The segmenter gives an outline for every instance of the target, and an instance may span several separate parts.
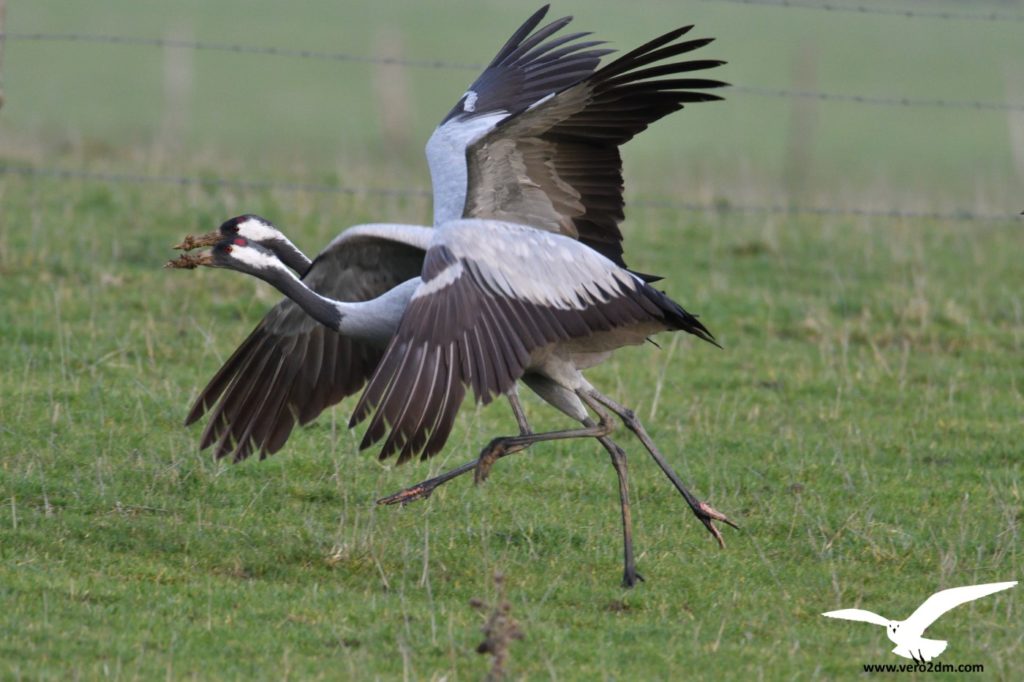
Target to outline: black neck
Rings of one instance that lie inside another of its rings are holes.
[[[304,284],[288,273],[278,270],[270,270],[257,273],[258,277],[269,283],[298,305],[310,316],[325,326],[336,331],[340,328],[342,317],[340,310],[329,300],[315,293]]]
[[[300,278],[304,276],[311,265],[311,261],[296,247],[288,241],[275,239],[271,242],[266,244],[284,264],[296,273]]]

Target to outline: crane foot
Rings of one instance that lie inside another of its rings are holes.
[[[720,521],[738,530],[741,528],[725,515],[715,509],[706,502],[702,501],[692,508],[693,512],[704,525],[716,540],[721,548],[725,549],[725,543],[722,535],[719,529],[714,525],[713,521]]]
[[[390,505],[399,504],[403,506],[417,500],[429,498],[436,486],[426,485],[430,482],[424,482],[405,489],[401,491],[377,500],[375,504],[382,505]]]
[[[499,459],[510,453],[505,443],[505,439],[497,438],[490,442],[486,448],[482,451],[477,460],[474,469],[474,482],[478,485],[486,481],[495,462]]]
[[[437,487],[467,472],[475,467],[475,462],[470,462],[433,478],[425,480],[399,492],[377,500],[377,505],[388,505],[399,504],[404,505],[417,500],[428,498]]]
[[[645,582],[644,577],[633,568],[631,572],[628,568],[624,573],[623,577],[622,586],[625,588],[632,588],[639,582]]]

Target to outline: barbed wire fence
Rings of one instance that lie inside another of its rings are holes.
[[[704,2],[724,4],[735,4],[753,6],[815,10],[866,15],[874,15],[915,19],[931,19],[953,21],[998,22],[996,23],[1024,22],[1024,15],[1005,14],[997,11],[981,12],[972,12],[940,10],[910,9],[847,3],[817,2],[810,0],[703,0]]]
[[[76,43],[219,52],[299,59],[323,60],[442,70],[481,71],[485,65],[437,60],[412,59],[342,52],[223,42],[123,35],[61,32],[9,32],[5,30],[4,15],[6,0],[0,0],[0,108],[3,104],[3,55],[6,42],[31,42]],[[272,190],[369,196],[430,198],[429,190],[413,188],[359,188],[311,183],[237,179],[218,177],[97,172],[82,170],[0,165],[0,174],[42,179],[71,180],[117,184],[161,184],[187,186],[226,187],[242,190]],[[1016,213],[994,214],[965,209],[941,212],[892,209],[842,208],[785,204],[755,205],[718,201],[709,204],[653,200],[634,200],[630,205],[649,208],[721,213],[839,215],[900,219],[921,218],[961,221],[1002,221],[1019,218]],[[755,97],[799,99],[886,107],[953,109],[983,111],[1024,112],[1024,103],[936,98],[926,99],[873,94],[827,92],[813,89],[768,88],[741,84],[728,87],[731,93]],[[1024,16],[1001,13],[906,9],[804,0],[702,0],[709,3],[761,6],[768,8],[827,11],[891,17],[961,22],[972,21],[1023,23]]]
[[[0,32],[0,41],[5,40],[12,42],[31,42],[84,43],[212,51],[280,57],[405,66],[416,68],[475,71],[484,68],[482,64],[459,63],[442,60],[420,60],[330,51],[302,49],[208,41],[105,34],[29,32]]]
[[[33,178],[94,182],[111,184],[174,185],[186,187],[228,188],[247,191],[264,191],[269,190],[393,198],[415,198],[426,200],[433,196],[429,189],[415,188],[350,187],[317,183],[287,182],[272,180],[253,180],[218,177],[173,175],[150,175],[22,166],[0,166],[0,174]],[[895,219],[929,219],[971,222],[999,222],[1019,218],[1017,214],[984,213],[968,209],[958,209],[950,211],[924,211],[897,209],[843,208],[781,204],[743,204],[722,200],[706,203],[643,199],[628,201],[629,206],[653,209],[709,213],[723,213],[852,216]]]
[[[444,70],[481,71],[485,65],[434,60],[421,60],[337,52],[243,44],[105,34],[0,32],[0,42],[46,42],[98,44],[212,51],[280,57],[337,61]],[[971,100],[919,99],[868,94],[854,94],[769,88],[740,85],[731,85],[728,91],[749,96],[804,98],[882,106],[942,108],[1012,111],[1024,111],[1024,103],[1012,103]],[[746,0],[706,0],[713,2],[743,2]]]

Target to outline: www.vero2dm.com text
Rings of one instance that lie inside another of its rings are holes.
[[[969,664],[957,664],[929,661],[925,662],[873,664],[867,663],[862,666],[864,673],[881,673],[940,672],[975,673],[984,673],[984,665],[979,663]]]

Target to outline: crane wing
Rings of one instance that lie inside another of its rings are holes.
[[[198,396],[185,421],[188,426],[210,411],[210,419],[201,437],[200,448],[214,445],[217,458],[229,455],[237,462],[258,451],[261,458],[282,448],[297,421],[303,425],[313,420],[326,408],[359,391],[373,373],[384,349],[347,337],[318,324],[287,297],[277,304],[222,366]],[[316,258],[302,280],[312,289],[335,300],[364,301],[377,297],[397,285],[419,275],[432,230],[418,226],[370,225],[347,229]]]
[[[869,611],[860,609],[844,609],[822,613],[821,615],[832,618],[872,623],[877,625],[888,626],[889,620],[879,615]]]
[[[433,185],[435,226],[463,216],[467,193],[466,150],[469,145],[501,121],[525,110],[543,98],[567,88],[593,73],[602,56],[613,50],[598,48],[602,41],[583,40],[589,33],[556,34],[572,21],[569,16],[537,28],[549,9],[545,6],[533,14],[509,39],[434,131],[425,147]]]
[[[1018,581],[1006,582],[966,586],[943,590],[932,595],[916,609],[912,615],[904,621],[904,627],[918,637],[936,620],[948,611],[960,605],[1015,586]]]
[[[562,17],[535,31],[550,7],[546,5],[531,16],[507,41],[492,60],[441,122],[441,126],[453,120],[463,120],[495,113],[510,115],[524,110],[542,98],[580,81],[593,72],[602,56],[613,51],[609,49],[593,49],[604,41],[581,41],[591,33],[580,32],[550,38],[572,21],[572,17]]]
[[[355,408],[350,424],[355,425],[374,413],[360,447],[367,447],[387,436],[379,456],[383,459],[397,452],[399,464],[420,453],[426,458],[443,448],[468,385],[472,387],[478,402],[487,403],[510,388],[524,372],[535,350],[562,340],[580,338],[628,324],[650,322],[653,330],[672,328],[688,330],[710,340],[710,334],[699,322],[667,297],[591,249],[572,239],[523,226],[492,221],[464,220],[446,224],[438,233],[425,259],[421,286],[417,289],[378,368]]]
[[[617,264],[622,265],[622,235],[618,226],[624,216],[622,165],[619,147],[652,123],[690,103],[722,99],[706,90],[725,86],[721,81],[698,78],[680,78],[681,74],[710,69],[725,63],[714,60],[679,61],[674,58],[706,46],[712,39],[678,40],[692,29],[692,25],[669,32],[628,53],[572,85],[537,102],[520,113],[503,119],[467,147],[468,188],[463,216],[519,222],[579,239]]]

